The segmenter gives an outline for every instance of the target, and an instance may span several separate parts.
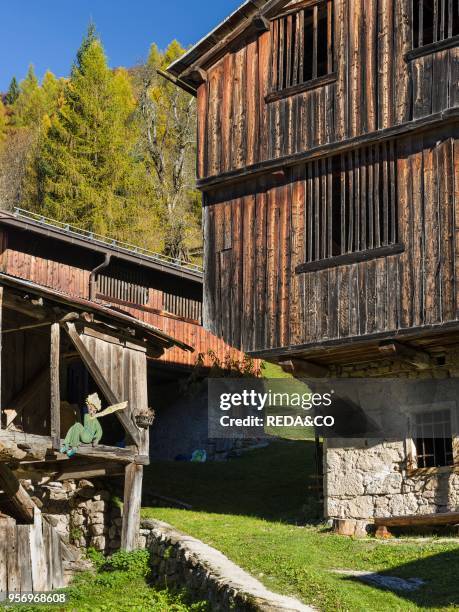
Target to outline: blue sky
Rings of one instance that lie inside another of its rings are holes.
[[[204,35],[238,6],[243,0],[13,0],[3,3],[0,27],[0,91],[5,91],[13,74],[20,80],[25,76],[29,64],[33,63],[40,78],[48,68],[60,77],[67,75],[89,21],[94,21],[104,44],[111,66],[131,66],[146,57],[150,43],[155,42],[163,49],[175,37],[185,46],[192,44]]]

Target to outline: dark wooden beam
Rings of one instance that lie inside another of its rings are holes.
[[[192,96],[196,97],[197,93],[196,89],[195,89],[188,84],[181,80],[175,77],[167,72],[157,68],[157,73],[162,77],[170,82],[176,86],[181,88]]]
[[[386,357],[399,359],[406,362],[420,370],[427,370],[433,368],[435,365],[429,354],[424,351],[402,344],[396,341],[385,341],[380,344],[378,348],[379,352]]]
[[[36,464],[45,462],[68,461],[67,454],[62,454],[53,450],[51,436],[43,436],[13,431],[2,431],[0,435],[0,462],[18,461],[23,465],[32,463]],[[140,454],[130,448],[121,448],[103,445],[95,446],[82,444],[78,448],[76,456],[91,460],[101,460],[122,463],[133,463],[146,466],[149,462],[148,454]]]
[[[33,523],[35,504],[28,494],[22,486],[19,481],[11,470],[6,464],[0,463],[0,489],[2,489],[8,500],[10,506],[14,512],[14,518],[27,523]]]
[[[84,344],[79,335],[73,323],[66,323],[65,328],[71,340],[86,366],[108,402],[113,405],[121,403],[122,399],[117,397],[103,374],[96,363],[93,357]],[[128,415],[121,411],[115,413],[125,430],[137,446],[140,446],[141,440],[138,430]]]
[[[262,32],[269,31],[270,29],[270,23],[268,19],[262,15],[260,14],[256,14],[252,19],[252,25],[258,32]]]
[[[270,173],[280,168],[291,167],[305,162],[355,150],[363,146],[375,144],[410,134],[418,134],[441,126],[452,125],[459,121],[459,108],[454,108],[430,115],[419,119],[407,122],[391,127],[382,129],[340,141],[313,147],[295,154],[282,156],[275,159],[263,161],[221,174],[198,180],[197,187],[203,191],[210,191],[226,185],[234,184],[251,179],[264,174]]]
[[[207,75],[206,71],[200,68],[196,68],[190,73],[189,78],[197,87],[206,82],[207,82]]]
[[[334,268],[340,266],[349,265],[357,263],[400,254],[404,252],[405,248],[401,243],[360,251],[353,252],[316,261],[301,264],[295,268],[296,274],[300,274]]]
[[[22,299],[16,296],[7,293],[4,298],[4,307],[8,309],[25,315],[31,318],[42,321],[47,318],[49,318],[49,315],[43,307],[39,305],[32,305],[29,300]]]
[[[50,388],[51,432],[52,444],[54,450],[59,450],[61,438],[60,433],[60,370],[60,327],[59,323],[53,323],[51,327],[50,342]]]
[[[297,378],[305,377],[308,378],[325,378],[329,376],[329,370],[322,366],[300,359],[293,358],[285,361],[279,361],[279,364],[282,370],[292,375]]]
[[[265,96],[265,102],[269,103],[304,92],[313,90],[326,85],[336,82],[337,78],[337,73],[332,73],[330,74],[315,78],[303,83],[270,93]]]
[[[409,62],[419,57],[432,54],[440,51],[459,46],[459,35],[455,35],[455,36],[447,38],[443,40],[431,43],[417,48],[412,50],[405,54],[405,60]]]

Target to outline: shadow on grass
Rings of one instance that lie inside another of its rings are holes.
[[[312,483],[315,469],[315,456],[314,441],[289,441],[284,440],[272,442],[268,447],[251,451],[225,462],[193,463],[171,462],[153,462],[145,471],[142,506],[151,506],[156,495],[176,499],[191,505],[193,510],[224,514],[245,515],[266,519],[295,523],[317,518],[319,509],[314,492],[308,493],[308,483]]]
[[[389,569],[384,571],[376,572],[381,577],[395,577],[407,580],[414,579],[420,579],[424,581],[423,585],[416,589],[410,590],[395,590],[387,589],[372,582],[369,586],[383,590],[390,590],[400,597],[405,599],[422,608],[452,608],[456,609],[459,605],[459,547],[455,550],[433,554],[429,554],[423,557]],[[362,580],[353,576],[347,576],[344,580],[362,584]]]

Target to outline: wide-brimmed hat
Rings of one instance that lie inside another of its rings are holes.
[[[100,398],[99,397],[97,393],[96,393],[89,395],[86,400],[87,405],[89,405],[93,406],[96,410],[98,412],[100,411],[102,407]]]

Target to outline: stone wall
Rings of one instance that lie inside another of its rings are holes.
[[[361,440],[346,440],[332,439],[324,443],[324,484],[325,514],[327,518],[356,520],[356,530],[363,529],[376,517],[435,513],[459,510],[459,474],[448,468],[427,475],[409,469],[406,440]],[[331,373],[331,377],[342,378],[398,378],[414,380],[456,378],[459,373],[459,355],[457,351],[451,351],[435,358],[433,369],[420,371],[404,362],[388,360],[356,365],[338,366]]]
[[[459,509],[459,474],[450,470],[436,474],[425,475],[409,473],[407,469],[405,443],[401,441],[355,440],[329,440],[326,445],[325,462],[325,510],[328,518],[365,519],[395,515],[427,514]]]
[[[241,612],[258,610],[265,611],[313,612],[312,608],[303,604],[295,599],[271,592],[257,580],[232,562],[220,552],[198,540],[175,529],[166,523],[154,520],[143,520],[141,527],[140,545],[151,551],[154,581],[161,586],[186,587],[188,592],[197,600],[207,600],[210,604],[213,612],[224,612],[234,610]]]
[[[120,543],[122,519],[120,507],[112,501],[112,495],[101,480],[70,480],[62,482],[54,482],[45,477],[42,481],[21,480],[22,484],[33,498],[38,501],[38,505],[65,541],[81,548],[92,547],[105,553],[109,553],[119,549]]]

